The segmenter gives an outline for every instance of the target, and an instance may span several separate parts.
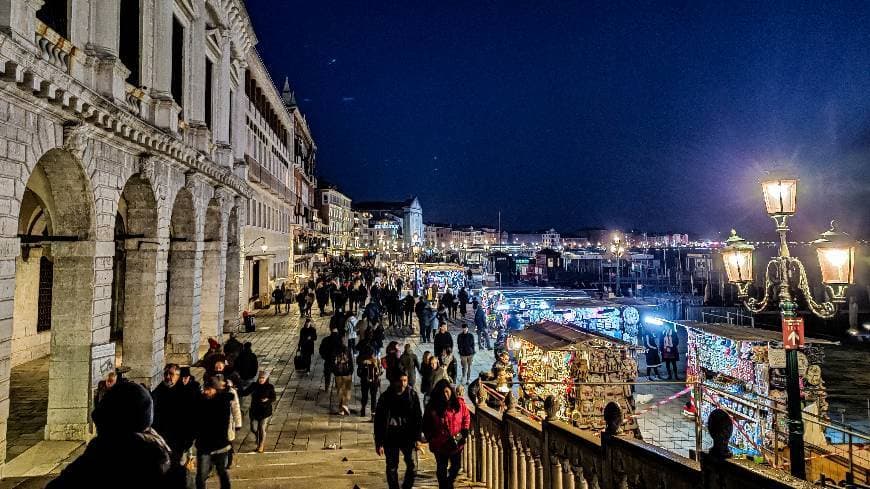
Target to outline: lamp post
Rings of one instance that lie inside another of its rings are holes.
[[[853,282],[855,243],[845,234],[837,231],[835,222],[831,222],[831,230],[821,234],[818,240],[814,241],[821,270],[822,281],[831,299],[820,303],[813,300],[804,265],[796,258],[790,256],[787,239],[789,229],[787,221],[796,211],[797,178],[771,178],[762,182],[762,189],[767,212],[776,224],[776,230],[780,237],[779,253],[769,261],[765,269],[763,298],[759,300],[749,296],[749,288],[753,279],[753,246],[741,238],[733,230],[722,253],[724,265],[729,282],[737,287],[739,298],[744,301],[745,307],[755,314],[777,303],[784,326],[798,318],[796,296],[801,295],[811,312],[822,319],[836,316],[838,304],[845,302],[846,287]],[[791,475],[806,479],[806,472],[797,348],[802,345],[786,344],[787,404]]]
[[[616,296],[621,296],[621,255],[624,253],[625,249],[618,234],[614,234],[611,245],[610,249],[613,255],[615,255],[617,263],[616,278]]]

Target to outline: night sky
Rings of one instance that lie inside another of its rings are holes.
[[[504,229],[558,228],[564,232],[583,227],[632,227],[652,231],[678,231],[713,237],[735,226],[748,238],[773,238],[772,224],[764,214],[758,181],[765,169],[785,168],[801,178],[797,217],[792,225],[802,239],[824,230],[830,218],[838,218],[844,230],[866,237],[870,232],[870,6],[867,2],[750,2],[746,3],[650,2],[627,7],[624,2],[364,1],[332,2],[246,1],[259,39],[258,49],[277,84],[288,76],[315,135],[319,174],[357,200],[420,198],[425,221],[495,224],[500,209]]]

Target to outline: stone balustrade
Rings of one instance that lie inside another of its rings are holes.
[[[517,410],[509,394],[501,411],[486,406],[485,400],[472,408],[472,432],[463,457],[463,471],[469,479],[493,489],[686,489],[694,488],[738,489],[788,489],[813,487],[811,483],[794,478],[783,471],[765,467],[746,461],[731,459],[727,447],[727,441],[730,431],[730,417],[715,417],[709,430],[716,443],[709,453],[702,454],[700,462],[683,457],[636,439],[621,436],[618,432],[622,414],[615,404],[604,412],[609,427],[603,434],[579,429],[561,421],[537,420]],[[554,413],[556,409],[551,402],[549,412]]]

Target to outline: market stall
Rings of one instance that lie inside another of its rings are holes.
[[[556,322],[546,321],[510,333],[509,344],[516,360],[520,385],[518,398],[520,405],[534,413],[544,414],[544,400],[551,395],[559,401],[558,417],[580,428],[601,431],[605,426],[603,415],[604,408],[611,400],[619,405],[623,413],[625,432],[640,437],[635,417],[630,416],[635,410],[631,383],[637,378],[637,365],[631,344],[576,329]]]
[[[748,456],[758,456],[787,442],[786,415],[776,415],[786,409],[786,354],[783,348],[781,332],[723,324],[707,324],[689,321],[682,321],[688,332],[687,366],[686,381],[689,385],[700,381],[704,387],[700,412],[703,424],[714,409],[721,408],[730,413],[735,422],[735,429],[731,439],[731,444],[735,453]],[[805,411],[825,417],[828,409],[824,384],[821,374],[821,366],[825,357],[819,344],[830,342],[806,338],[807,345],[798,352],[801,392]],[[775,440],[777,432],[780,439]]]

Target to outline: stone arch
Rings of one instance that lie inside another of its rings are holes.
[[[197,211],[195,197],[189,188],[183,187],[177,193],[173,203],[169,227],[170,241],[166,280],[167,286],[165,312],[166,361],[185,365],[194,363],[198,357],[198,348],[200,340],[200,288],[202,281],[202,242],[197,240]]]
[[[93,347],[95,326],[95,200],[91,185],[81,161],[70,152],[60,149],[51,149],[44,153],[27,173],[27,180],[19,194],[18,209],[18,234],[20,242],[20,252],[15,264],[15,287],[13,309],[11,350],[15,353],[11,363],[16,366],[32,359],[43,358],[50,353],[48,360],[47,402],[29,406],[22,414],[13,405],[20,395],[13,393],[11,416],[4,424],[8,433],[14,432],[14,425],[23,419],[45,421],[44,438],[56,440],[86,440],[91,431],[89,417],[94,376],[114,367],[113,352],[98,353]],[[107,365],[97,364],[94,360],[108,360]]]
[[[115,244],[115,258],[113,262],[113,275],[111,316],[112,340],[123,342],[122,364],[130,369],[129,378],[150,385],[159,378],[164,356],[162,321],[162,310],[158,305],[158,293],[161,289],[158,273],[162,247],[158,235],[158,203],[152,186],[143,174],[137,173],[128,178],[122,190],[118,204],[114,236]]]

